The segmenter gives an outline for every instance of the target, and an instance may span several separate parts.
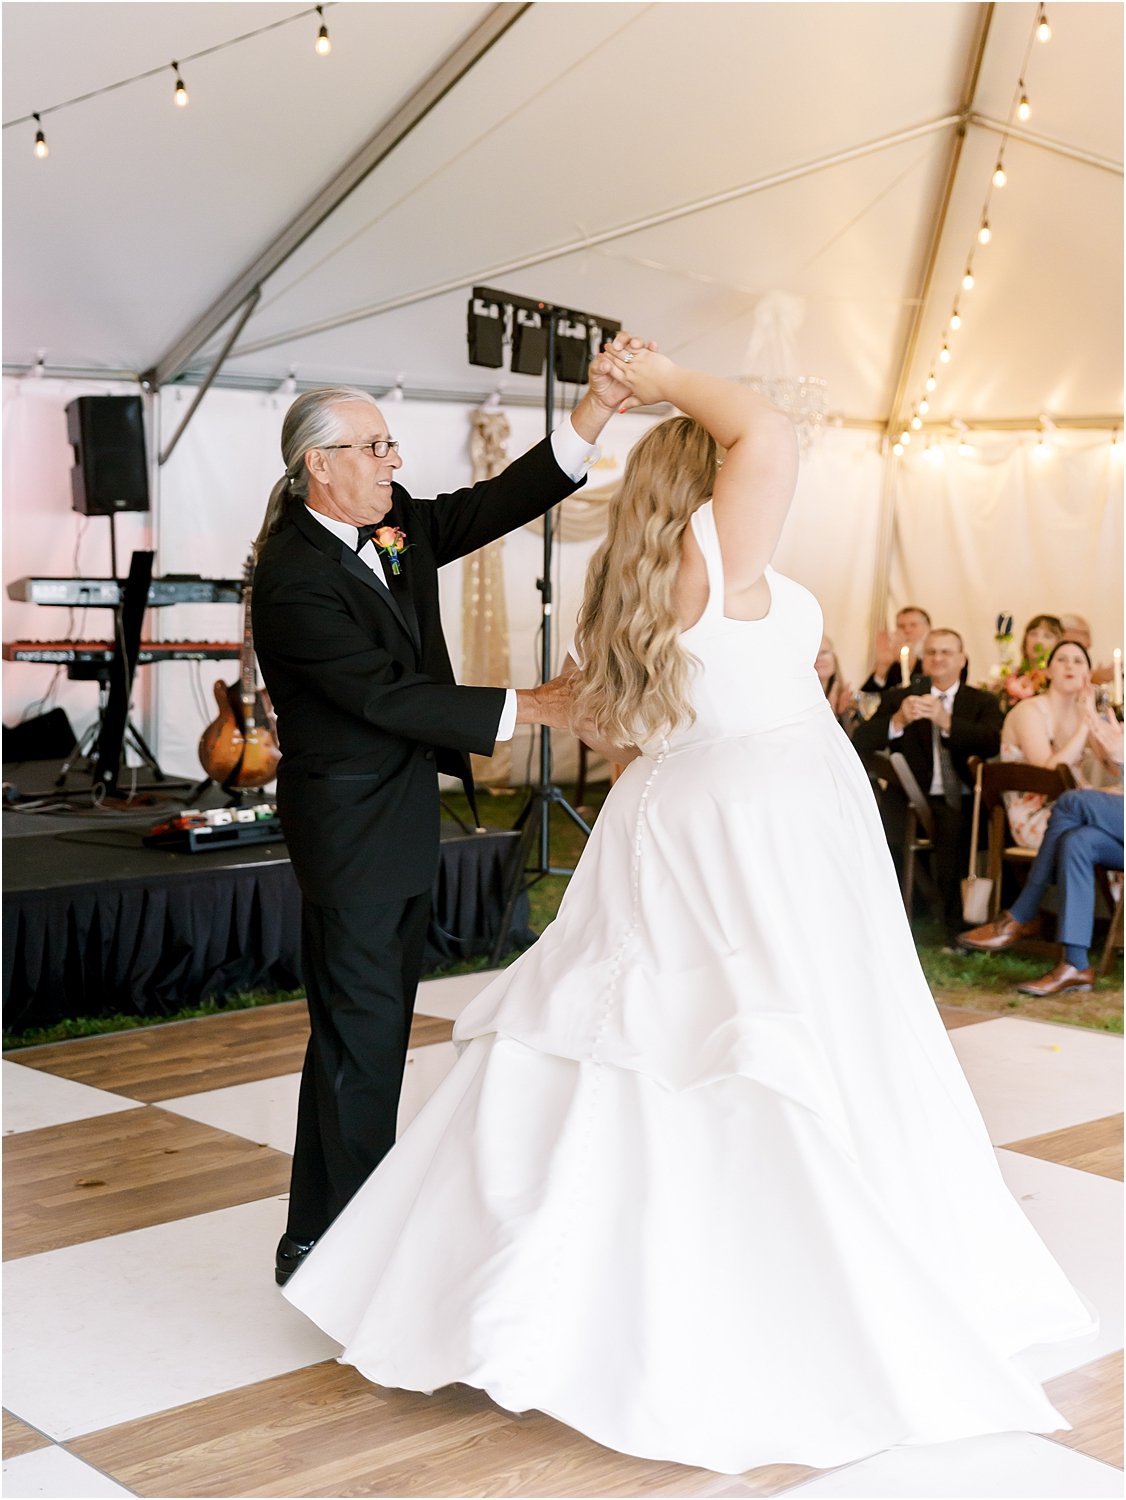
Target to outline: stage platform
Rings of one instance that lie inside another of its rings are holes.
[[[188,805],[190,784],[169,782],[142,793],[126,808],[95,807],[88,795],[76,794],[66,805],[49,805],[59,765],[52,761],[6,766],[3,820],[3,1015],[5,1032],[16,1033],[71,1017],[105,1014],[167,1015],[205,1000],[251,990],[300,988],[300,894],[283,842],[187,853],[145,847],[142,840],[153,824]],[[445,820],[424,965],[427,971],[491,950],[503,907],[506,878],[517,852],[516,832],[467,833]],[[526,894],[517,905],[508,937],[512,947],[531,943]],[[195,805],[223,806],[225,795],[213,786]],[[24,810],[39,793],[49,800],[39,811]],[[13,786],[22,800],[8,801]]]

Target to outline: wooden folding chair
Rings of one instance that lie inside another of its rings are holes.
[[[1097,865],[1095,872],[1096,877],[1111,915],[1107,938],[1097,972],[1101,976],[1105,975],[1113,958],[1115,950],[1123,947],[1123,906],[1126,902],[1126,889],[1119,900],[1115,901],[1108,876],[1116,872],[1121,878],[1123,871]]]
[[[908,917],[913,913],[914,886],[917,881],[933,913],[941,920],[943,916],[943,902],[932,874],[918,859],[918,855],[933,856],[935,837],[935,823],[932,809],[902,752],[877,751],[865,757],[865,763],[871,777],[884,787],[898,787],[907,801],[902,849],[901,892]]]
[[[1065,766],[1049,769],[1018,762],[984,762],[982,766],[982,807],[988,818],[988,840],[987,873],[992,882],[990,917],[994,921],[1001,911],[1003,874],[1006,867],[1023,870],[1022,883],[1038,851],[1018,844],[1012,832],[1003,799],[1004,792],[1037,793],[1052,801],[1076,785],[1070,769]]]

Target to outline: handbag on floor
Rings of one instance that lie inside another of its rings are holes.
[[[977,767],[974,794],[968,876],[961,881],[962,911],[964,921],[975,926],[981,925],[989,920],[989,909],[993,883],[992,879],[979,876],[976,872],[978,835],[979,831],[983,767],[980,761]]]

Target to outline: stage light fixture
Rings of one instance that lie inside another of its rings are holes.
[[[585,384],[590,358],[591,327],[581,319],[564,315],[558,317],[556,325],[555,352],[555,376],[566,384]]]
[[[468,304],[467,323],[469,360],[470,364],[492,368],[499,368],[503,365],[504,311],[500,305],[471,296]]]
[[[543,374],[546,357],[548,332],[543,313],[518,307],[514,311],[512,337],[511,372],[539,377]]]

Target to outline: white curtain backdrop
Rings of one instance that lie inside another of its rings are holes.
[[[1079,613],[1090,619],[1095,662],[1110,662],[1113,647],[1122,645],[1123,477],[1120,447],[1113,448],[1107,434],[1057,432],[1046,458],[1034,457],[1035,439],[1011,434],[973,434],[974,456],[959,455],[953,443],[943,444],[941,460],[911,454],[899,466],[890,610],[909,602],[924,606],[934,622],[960,630],[966,642],[972,682],[985,680],[996,661],[995,618],[1002,611],[1013,616],[1018,645],[1023,626],[1035,613]]]
[[[921,603],[933,616],[966,632],[974,677],[985,677],[992,662],[993,618],[1002,608],[1022,622],[1036,611],[1075,611],[1089,616],[1100,661],[1122,640],[1122,466],[1106,435],[1059,433],[1055,455],[1041,464],[1031,458],[1029,439],[975,434],[976,458],[962,458],[947,444],[942,465],[913,455],[899,465],[890,614],[903,602]],[[271,489],[281,472],[280,428],[290,397],[214,389],[208,393],[159,479],[152,518],[131,513],[117,519],[119,563],[125,570],[132,549],[156,543],[156,572],[238,578]],[[775,564],[817,594],[847,679],[856,686],[867,668],[867,630],[875,571],[882,460],[873,434],[830,429],[803,468]],[[65,405],[76,395],[129,392],[133,386],[10,379],[4,381],[4,583],[23,576],[108,576],[109,521],[80,517],[71,508]],[[199,774],[197,738],[216,711],[210,685],[235,679],[236,663],[163,664],[139,672],[134,700],[139,720],[166,770],[189,777]],[[429,495],[470,482],[469,405],[387,400],[384,414],[403,447],[403,482],[416,494]],[[526,686],[538,680],[542,540],[527,529],[506,540],[504,560],[514,682]],[[45,668],[6,664],[3,721],[13,725],[52,688],[79,731],[95,717],[96,689]],[[4,638],[110,637],[110,615],[90,609],[85,617],[4,600]],[[238,606],[179,606],[149,613],[144,634],[155,639],[239,640]],[[571,638],[587,565],[598,539],[557,544],[552,658],[557,667]],[[610,424],[592,487],[609,487],[619,479],[629,449],[655,419],[630,414]],[[443,617],[456,671],[460,668],[461,564],[442,571]],[[513,457],[543,436],[544,415],[533,407],[509,410]],[[170,390],[160,397],[161,440],[166,443],[186,410],[192,391]],[[514,746],[514,777],[537,765],[530,734],[521,730]],[[557,777],[573,775],[576,749],[567,735],[554,736]]]

